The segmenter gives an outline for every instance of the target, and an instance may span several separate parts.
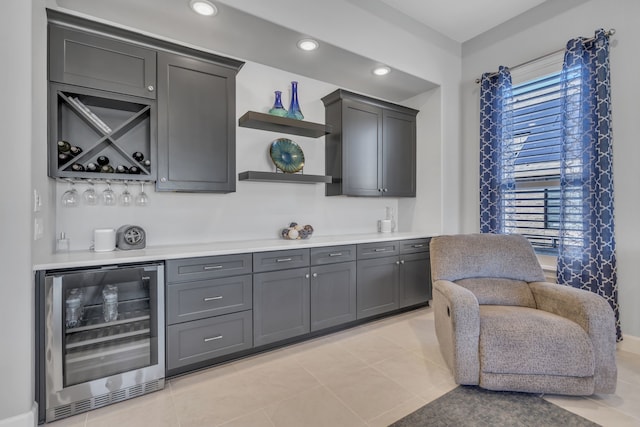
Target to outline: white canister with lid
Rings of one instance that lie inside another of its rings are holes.
[[[116,239],[116,230],[112,228],[106,229],[94,229],[94,238],[93,245],[92,249],[96,252],[103,252],[112,251],[115,249]]]

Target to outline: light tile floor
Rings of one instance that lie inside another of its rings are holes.
[[[386,426],[456,387],[440,354],[434,330],[433,309],[423,308],[323,337],[233,362],[170,380],[162,391],[99,409],[50,424],[54,427],[127,427],[132,426],[177,427],[331,427]],[[640,426],[640,355],[618,351],[618,386],[616,394],[585,397],[545,396],[547,400],[604,426]]]

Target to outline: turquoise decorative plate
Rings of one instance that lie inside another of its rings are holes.
[[[295,173],[299,171],[303,168],[305,159],[303,151],[296,143],[289,139],[284,138],[280,138],[272,141],[270,148],[270,157],[277,168],[286,173]]]

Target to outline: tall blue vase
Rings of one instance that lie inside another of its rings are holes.
[[[298,102],[297,87],[298,82],[292,80],[291,85],[291,102],[287,117],[292,118],[298,120],[303,120],[304,118],[302,113]]]
[[[281,91],[275,91],[275,99],[273,107],[269,110],[269,114],[281,117],[286,117],[287,115],[287,111],[283,106],[281,100]]]

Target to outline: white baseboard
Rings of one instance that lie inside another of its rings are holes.
[[[629,352],[634,353],[640,355],[640,338],[638,337],[623,334],[623,340],[617,344],[617,348],[620,350]]]
[[[33,402],[32,406],[31,411],[8,418],[0,419],[0,427],[37,427],[38,410],[38,406],[36,402]]]

